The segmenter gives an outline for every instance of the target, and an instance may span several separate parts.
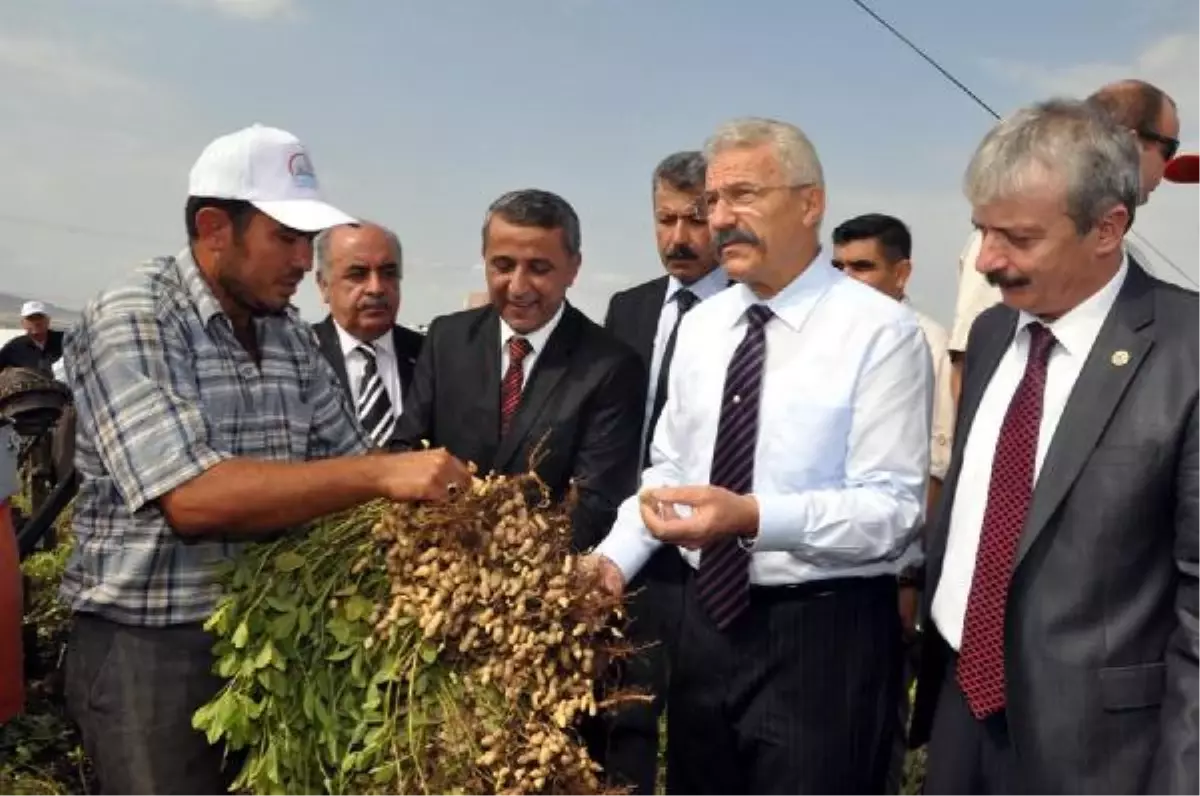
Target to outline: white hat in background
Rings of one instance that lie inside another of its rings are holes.
[[[42,301],[27,301],[22,305],[20,314],[23,319],[39,315],[49,315],[46,306]]]
[[[241,200],[246,201],[285,226],[305,232],[315,232],[333,226],[354,222],[353,218],[322,200],[312,162],[303,144],[291,133],[275,128],[256,124],[218,138],[206,147],[192,168],[189,177],[188,196]]]

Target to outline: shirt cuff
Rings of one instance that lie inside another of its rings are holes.
[[[747,550],[753,552],[786,551],[791,547],[787,539],[789,535],[794,539],[797,528],[805,527],[805,523],[798,517],[795,508],[796,495],[753,495],[758,505],[759,521],[757,535],[752,539],[740,538],[739,543]]]
[[[631,533],[611,532],[595,549],[595,553],[609,559],[619,569],[626,584],[634,578],[661,544],[651,536],[643,528],[640,533],[647,539],[630,539]]]

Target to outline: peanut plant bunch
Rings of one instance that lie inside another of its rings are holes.
[[[579,721],[617,702],[645,697],[618,691],[597,705],[596,684],[606,662],[630,653],[618,630],[621,603],[608,596],[570,550],[569,506],[549,504],[544,486],[533,476],[491,476],[476,479],[471,490],[444,504],[374,504],[314,524],[308,531],[253,548],[235,562],[226,575],[227,590],[206,627],[215,635],[216,672],[228,682],[213,700],[196,712],[193,722],[209,739],[246,756],[233,789],[256,793],[602,793],[599,771],[576,732]]]

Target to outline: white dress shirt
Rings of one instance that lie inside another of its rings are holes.
[[[952,368],[948,351],[948,334],[945,328],[928,316],[914,309],[919,325],[929,347],[933,365],[934,393],[930,445],[930,476],[943,481],[948,470],[951,457],[956,410],[951,380]]]
[[[1021,311],[1014,336],[983,393],[964,448],[962,468],[957,480],[942,571],[931,607],[931,616],[942,636],[953,649],[959,649],[987,501],[994,456],[1005,414],[1024,373],[1031,341],[1027,326],[1039,319]],[[1046,324],[1056,340],[1048,364],[1035,462],[1035,483],[1072,389],[1123,284],[1128,269],[1126,260],[1106,286],[1056,321]]]
[[[653,346],[643,424],[643,436],[639,450],[645,450],[645,437],[651,430],[645,427],[649,422],[653,409],[662,362],[666,347],[679,314],[679,306],[675,298],[679,291],[686,288],[702,301],[710,298],[728,287],[729,279],[723,268],[718,267],[691,285],[684,285],[675,275],[669,275],[663,303],[658,320]]]
[[[838,272],[823,253],[785,289],[766,302],[776,315],[765,327],[766,350],[752,491],[759,505],[760,524],[751,559],[751,582],[763,585],[792,584],[820,578],[893,574],[920,557],[919,545],[910,544],[922,520],[928,471],[932,378],[929,351],[912,311],[902,304]],[[746,330],[745,310],[759,300],[740,283],[699,304],[682,321],[669,378],[669,395],[652,444],[651,465],[643,474],[643,486],[708,484],[727,367]],[[622,503],[612,531],[597,549],[631,579],[660,545],[641,522],[637,495]],[[698,566],[699,553],[680,550],[691,566]]]
[[[352,400],[356,406],[367,362],[366,356],[359,350],[359,346],[370,345],[374,350],[379,374],[392,404],[394,416],[398,418],[402,414],[403,404],[403,397],[393,333],[388,331],[370,343],[365,343],[347,332],[335,320],[334,325],[337,331],[350,386]]]
[[[500,325],[500,347],[501,363],[500,374],[502,379],[507,372],[510,361],[508,345],[509,339],[515,336],[524,337],[529,343],[532,350],[527,354],[522,362],[523,379],[522,384],[522,389],[528,384],[535,362],[543,350],[550,336],[561,320],[566,304],[565,300],[549,321],[541,327],[530,334],[518,335],[501,317],[499,321]]]

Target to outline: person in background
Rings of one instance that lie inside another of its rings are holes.
[[[643,473],[641,492],[622,503],[614,528],[589,560],[608,589],[620,594],[662,544],[676,547],[688,563],[680,637],[668,697],[668,791],[672,793],[880,793],[885,787],[893,747],[902,652],[895,579],[919,550],[912,544],[923,515],[928,474],[932,371],[927,345],[912,311],[835,270],[819,242],[825,203],[823,170],[810,140],[794,125],[768,119],[740,119],[721,126],[707,143],[706,205],[713,240],[728,276],[739,282],[698,305],[684,317],[672,363],[666,404],[653,437],[650,468]]]
[[[248,543],[374,499],[439,500],[471,484],[467,468],[443,450],[367,457],[368,442],[309,325],[300,320],[290,300],[312,265],[312,234],[354,220],[322,201],[308,151],[294,135],[274,128],[254,125],[216,139],[204,149],[191,170],[184,217],[189,242],[177,256],[155,258],[91,300],[66,340],[66,373],[78,413],[76,464],[80,480],[72,522],[75,544],[62,578],[61,595],[72,613],[65,664],[65,698],[104,793],[225,793],[237,770],[192,725],[193,713],[215,695],[223,681],[213,673],[213,638],[203,629],[221,593],[220,569]]]
[[[366,221],[332,227],[317,234],[314,243],[317,284],[330,313],[314,327],[323,353],[333,367],[353,403],[360,422],[375,446],[383,446],[391,439],[424,337],[420,334],[395,323],[401,301],[402,251],[399,239],[391,230]]]
[[[905,224],[897,218],[881,214],[866,214],[843,222],[833,232],[833,265],[848,275],[911,307],[906,294],[906,287],[912,272],[911,252],[912,248],[911,233]],[[947,331],[929,316],[914,309],[914,313],[930,350],[934,376],[934,393],[930,445],[930,466],[926,517],[932,516],[948,468],[953,437],[955,405],[950,383],[951,367],[947,351]],[[888,792],[898,792],[907,745],[904,736],[910,705],[909,690],[915,678],[919,651],[918,624],[922,567],[914,565],[901,574],[899,581],[899,607],[905,635],[904,687],[899,698],[899,719],[901,728],[897,736]]]
[[[649,466],[652,434],[666,401],[670,367],[681,320],[694,306],[725,289],[729,280],[715,258],[704,205],[705,160],[702,151],[682,151],[667,156],[655,167],[651,181],[656,245],[665,274],[612,295],[605,318],[604,328],[636,350],[648,374],[647,392],[641,444],[643,466]],[[636,703],[623,708],[613,717],[607,749],[606,770],[616,786],[632,786],[635,793],[654,794],[658,761],[658,724],[667,698],[671,652],[674,648],[682,603],[683,563],[677,552],[665,547],[653,556],[631,588],[629,633],[634,644],[645,646],[645,651],[625,665],[625,684],[646,689],[657,697],[652,704]]]
[[[970,334],[955,449],[937,516],[927,530],[924,648],[912,729],[914,743],[928,742],[926,793],[1200,793],[1198,746],[1198,514],[1200,363],[1196,332],[1200,311],[1196,293],[1153,278],[1129,254],[1123,240],[1144,193],[1138,146],[1125,128],[1093,104],[1055,99],[1022,109],[995,126],[979,145],[966,172],[965,188],[982,241],[976,268],[1001,289],[1003,303],[981,313]]]
[[[1143,81],[1127,79],[1105,85],[1086,99],[1088,103],[1107,113],[1133,137],[1138,148],[1140,161],[1139,205],[1145,204],[1163,180],[1168,162],[1174,158],[1179,146],[1180,121],[1175,101],[1158,87]],[[978,314],[1001,301],[998,286],[988,281],[976,265],[980,250],[980,234],[973,231],[959,259],[959,280],[954,319],[950,335],[949,350],[953,365],[953,389],[956,403],[959,399],[963,360],[970,330]]]
[[[932,355],[935,388],[930,446],[930,479],[926,512],[932,514],[948,467],[954,432],[954,404],[950,382],[950,363],[947,349],[948,335],[944,327],[927,315],[912,307],[905,291],[912,272],[911,249],[911,234],[905,224],[897,218],[881,214],[867,214],[845,221],[833,231],[833,265],[851,277],[867,284],[912,308]]]
[[[45,304],[40,301],[26,301],[21,308],[21,325],[25,333],[8,341],[0,350],[0,371],[13,366],[36,370],[54,379],[54,365],[62,358],[64,332],[50,328],[51,319]]]

